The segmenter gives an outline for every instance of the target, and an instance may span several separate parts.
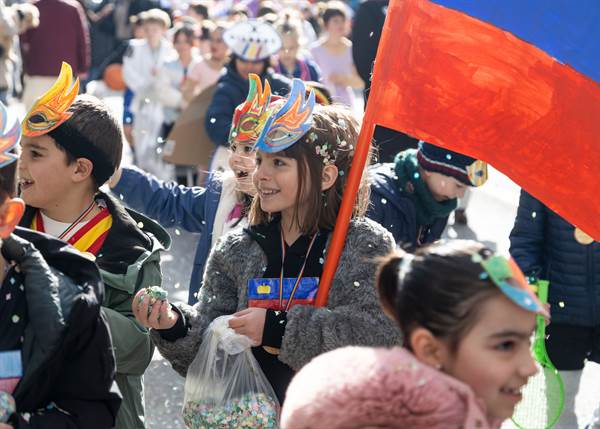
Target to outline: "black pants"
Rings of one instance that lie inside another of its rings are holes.
[[[557,369],[569,371],[583,369],[586,359],[595,362],[600,363],[600,326],[590,327],[551,323],[546,329],[546,348],[550,359]]]

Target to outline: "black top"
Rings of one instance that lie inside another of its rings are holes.
[[[270,354],[262,346],[267,346],[280,349],[287,321],[287,312],[281,311],[267,310],[264,328],[262,344],[252,349],[254,355],[274,390],[280,403],[283,404],[286,389],[295,373],[293,369],[278,359],[277,355]],[[281,271],[281,257],[280,220],[277,216],[272,222],[251,227],[245,230],[261,247],[267,258],[267,266],[262,278],[279,278]],[[312,236],[302,235],[290,246],[286,245],[286,258],[284,264],[284,277],[296,277],[299,273],[312,238]],[[330,231],[326,230],[319,231],[307,260],[303,277],[321,277],[327,240]],[[189,325],[177,307],[173,307],[180,316],[175,326],[169,329],[160,331],[161,337],[169,341],[173,341],[186,335]]]
[[[285,398],[285,392],[295,373],[293,369],[278,359],[276,355],[268,353],[262,346],[268,346],[280,349],[287,321],[287,312],[281,311],[267,310],[263,335],[262,345],[252,349],[254,354],[282,405]],[[280,233],[280,222],[278,218],[267,224],[258,225],[245,230],[261,247],[267,257],[267,266],[262,278],[280,278],[282,257]],[[299,273],[303,264],[312,236],[302,235],[290,246],[286,244],[286,258],[284,264],[284,277],[296,277]],[[325,247],[329,233],[325,231],[319,231],[306,263],[303,277],[320,277],[322,273]]]

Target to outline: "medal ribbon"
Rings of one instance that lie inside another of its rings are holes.
[[[285,307],[285,311],[288,311],[291,304],[294,296],[302,278],[307,262],[308,257],[314,244],[316,240],[317,234],[314,234],[312,238],[305,256],[304,261],[289,298]],[[286,249],[284,236],[283,231],[280,227],[281,247],[282,253],[281,274],[280,272],[279,286],[279,310],[283,309],[283,285],[284,269],[284,265],[286,254]]]
[[[61,234],[58,238],[66,241],[82,252],[88,252],[96,255],[100,249],[112,225],[112,217],[108,209],[104,208],[85,225],[78,230],[67,240],[65,239],[79,221],[89,214],[93,208],[93,205],[89,208],[72,224]],[[43,219],[39,210],[38,210],[30,228],[41,232],[45,232],[43,223]]]

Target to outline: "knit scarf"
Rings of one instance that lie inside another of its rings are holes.
[[[395,159],[395,166],[396,182],[398,189],[410,198],[415,204],[417,226],[428,226],[433,224],[436,219],[447,217],[457,206],[457,199],[452,199],[440,202],[435,200],[427,185],[421,176],[418,169],[418,163],[415,149],[410,149],[398,153]]]

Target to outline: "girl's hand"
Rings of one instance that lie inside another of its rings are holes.
[[[266,315],[266,309],[262,308],[256,308],[252,307],[233,314],[233,318],[229,320],[229,327],[239,334],[244,335],[251,339],[253,345],[258,346],[262,343],[263,334]]]
[[[12,425],[7,424],[3,423],[0,423],[0,429],[14,429]]]
[[[143,326],[161,330],[169,329],[173,327],[177,321],[179,316],[177,312],[173,311],[168,300],[158,301],[154,298],[150,298],[146,293],[146,289],[141,289],[136,295],[132,303],[132,310],[138,322],[140,322]],[[148,309],[149,305],[152,305],[152,311],[148,314]]]

